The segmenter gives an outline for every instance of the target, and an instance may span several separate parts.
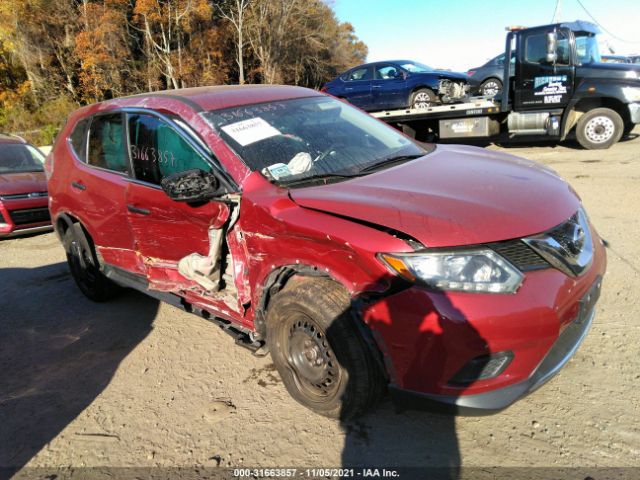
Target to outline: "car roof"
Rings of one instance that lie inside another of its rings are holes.
[[[0,144],[28,144],[25,140],[18,136],[2,134],[0,132]]]
[[[323,95],[315,90],[301,87],[278,85],[261,85],[250,84],[248,85],[229,85],[198,87],[142,93],[136,95],[109,100],[102,102],[104,106],[114,104],[122,107],[123,100],[128,106],[134,103],[142,107],[146,98],[159,98],[164,97],[187,104],[196,111],[205,111],[222,109],[267,102]]]

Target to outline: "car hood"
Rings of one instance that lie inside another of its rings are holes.
[[[577,75],[583,77],[592,78],[623,79],[632,81],[640,77],[640,65],[611,63],[591,63],[577,67]],[[631,77],[628,75],[634,75]]]
[[[47,184],[45,174],[44,172],[25,172],[23,173],[16,173],[0,174],[0,196],[38,192],[47,192]]]
[[[421,158],[362,177],[334,184],[290,190],[290,196],[298,205],[385,227],[410,235],[428,247],[470,245],[518,238],[546,231],[567,219],[578,209],[580,202],[572,188],[551,170],[537,163],[506,154],[473,147],[439,145],[434,152]]]

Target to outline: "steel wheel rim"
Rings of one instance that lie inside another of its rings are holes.
[[[431,99],[429,95],[427,93],[423,92],[418,92],[414,97],[413,103],[412,107],[418,109],[423,108],[427,108],[432,105],[431,104]]]
[[[497,82],[495,81],[489,81],[484,85],[483,90],[483,94],[487,96],[491,96],[496,94],[501,90]]]
[[[293,322],[288,325],[289,329],[283,329],[284,351],[285,357],[292,372],[296,385],[301,392],[311,399],[317,401],[322,401],[334,396],[339,388],[340,372],[336,358],[329,344],[325,334],[314,321],[305,315],[296,315]]]
[[[603,143],[611,139],[615,132],[615,124],[608,116],[596,116],[588,121],[585,127],[585,134],[590,141],[594,143]]]

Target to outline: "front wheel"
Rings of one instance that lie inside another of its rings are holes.
[[[64,248],[66,252],[67,260],[72,276],[82,293],[90,299],[97,302],[103,302],[108,300],[115,296],[119,291],[120,287],[107,278],[100,270],[98,260],[92,244],[79,223],[75,223],[70,226],[64,234],[63,239]]]
[[[348,419],[363,413],[380,397],[384,385],[379,367],[350,314],[350,301],[347,292],[336,282],[326,279],[309,279],[284,290],[275,296],[268,310],[267,323],[267,341],[273,361],[290,395],[301,404],[319,414],[333,418]]]
[[[608,108],[597,108],[583,114],[578,121],[576,128],[576,136],[578,141],[582,147],[589,150],[598,149],[606,149],[620,140],[623,134],[624,127],[624,123],[620,115],[616,112]]]
[[[416,91],[411,95],[410,104],[410,109],[425,109],[435,105],[438,101],[436,94],[430,89],[423,88]]]

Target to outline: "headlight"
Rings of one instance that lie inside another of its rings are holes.
[[[515,293],[523,281],[523,276],[521,272],[494,251],[487,249],[461,251],[443,251],[403,254],[379,254],[378,258],[393,272],[412,282],[421,282],[435,289],[495,293]]]

